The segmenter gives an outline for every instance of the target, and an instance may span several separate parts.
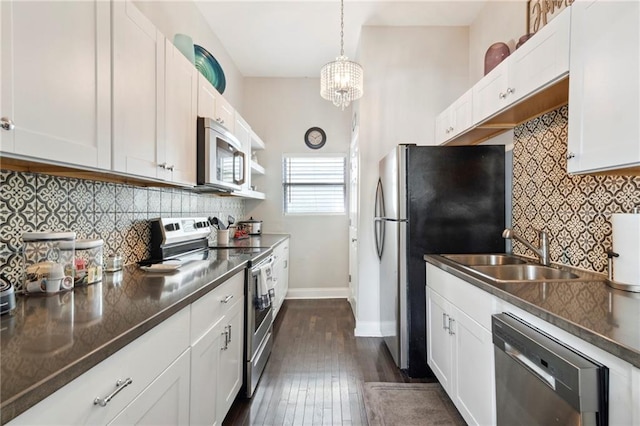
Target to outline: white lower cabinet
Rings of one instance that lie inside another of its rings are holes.
[[[185,308],[106,359],[11,421],[11,425],[42,425],[47,424],[64,425],[93,425],[108,424],[113,421],[128,423],[150,424],[161,411],[165,419],[188,419],[188,410],[185,412],[184,394],[188,395],[188,385],[189,375],[185,373],[185,357],[188,363],[189,336],[185,331],[189,329],[189,308]],[[113,395],[117,388],[122,389],[103,405],[94,403],[96,398],[106,399],[108,395]],[[118,381],[124,382],[119,386],[115,386]]]
[[[244,334],[243,330],[244,320],[244,298],[238,300],[225,316],[223,320],[223,330],[225,334],[226,342],[219,356],[216,405],[217,405],[217,423],[221,425],[242,386],[243,380],[243,352]]]
[[[175,361],[139,395],[109,424],[114,425],[182,425],[189,424],[189,408],[190,350],[187,350]]]
[[[244,319],[244,283],[245,273],[243,270],[197,301],[192,306],[191,349],[190,423],[196,425],[221,425],[243,383]]]
[[[428,364],[468,424],[486,425],[495,423],[494,380],[492,334],[433,289],[427,286],[427,332]]]
[[[244,318],[244,292],[245,270],[242,270],[211,291],[135,340],[11,421],[10,425],[134,425],[221,425],[243,384]],[[105,403],[95,403],[98,397]]]
[[[495,403],[495,379],[494,356],[491,329],[491,315],[501,312],[508,312],[552,336],[568,346],[609,367],[609,425],[640,425],[640,369],[617,357],[487,292],[432,265],[427,263],[427,342],[428,346],[427,361],[436,376],[468,424],[496,424]]]
[[[276,317],[280,309],[288,291],[289,283],[289,239],[287,239],[274,248],[274,254],[273,275],[274,281],[275,299],[273,302],[274,318]]]
[[[210,329],[203,337],[192,346],[191,353],[191,394],[190,405],[191,423],[199,425],[219,425],[217,415],[217,397],[219,361],[221,351],[224,346],[225,335],[223,331],[222,319],[217,324]]]

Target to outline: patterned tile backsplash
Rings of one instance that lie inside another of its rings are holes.
[[[239,198],[199,194],[180,189],[164,188],[147,188],[31,173],[0,170],[0,271],[19,287],[22,273],[21,236],[24,231],[75,231],[78,239],[104,239],[104,254],[118,253],[123,256],[125,263],[130,264],[149,257],[150,228],[148,219],[163,217],[217,216],[226,219],[229,214],[242,221],[245,213],[245,201]]]
[[[597,272],[607,272],[606,250],[612,246],[611,213],[630,213],[634,207],[640,205],[640,176],[567,175],[566,168],[568,107],[564,106],[514,128],[513,202],[512,219],[515,230],[530,241],[536,241],[537,236],[532,227],[549,232],[551,257],[552,261]],[[514,252],[531,256],[530,252],[520,243],[515,242]]]

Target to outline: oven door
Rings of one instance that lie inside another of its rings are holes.
[[[258,301],[258,294],[257,290],[260,286],[259,281],[261,278],[260,268],[254,268],[251,272],[249,287],[249,296],[247,300],[248,321],[247,323],[248,331],[248,335],[247,348],[251,348],[248,351],[248,360],[252,359],[265,337],[268,333],[273,322],[272,308],[271,304],[265,307],[261,307]]]

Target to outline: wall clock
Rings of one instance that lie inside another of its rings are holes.
[[[304,139],[305,143],[309,148],[313,149],[317,149],[322,148],[325,144],[327,139],[326,134],[322,128],[316,127],[311,127],[305,132]]]

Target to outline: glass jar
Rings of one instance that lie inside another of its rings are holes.
[[[55,293],[73,288],[74,264],[74,250],[75,232],[24,232],[22,236],[23,246],[22,250],[23,258],[23,290],[27,293]]]
[[[74,279],[74,285],[79,286],[91,284],[102,281],[103,246],[105,242],[101,239],[80,239],[75,241]],[[67,242],[61,245],[64,251],[67,247]]]

